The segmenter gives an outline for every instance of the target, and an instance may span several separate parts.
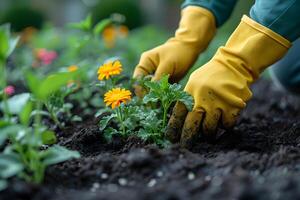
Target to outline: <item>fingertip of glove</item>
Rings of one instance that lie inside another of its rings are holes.
[[[174,143],[179,142],[181,136],[180,136],[183,125],[188,111],[184,104],[177,102],[174,107],[173,110],[172,114],[169,121],[166,132],[166,136],[170,141]]]
[[[180,138],[180,135],[177,128],[172,125],[174,124],[170,124],[167,126],[166,133],[166,137],[170,142],[175,143],[179,142]]]
[[[133,74],[133,78],[137,79],[142,78],[142,77],[147,75],[148,74],[147,71],[140,66],[136,66],[136,67]]]
[[[186,117],[182,131],[181,136],[180,142],[182,147],[187,147],[193,144],[197,137],[198,137],[201,124],[202,123],[203,113],[202,111],[200,112],[194,110],[194,111],[188,113]]]

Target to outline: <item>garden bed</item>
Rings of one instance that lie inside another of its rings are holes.
[[[181,149],[176,144],[163,150],[154,145],[148,144],[137,138],[131,137],[124,141],[115,137],[110,145],[104,141],[98,126],[98,119],[87,119],[82,123],[68,127],[58,133],[59,144],[73,150],[80,151],[82,158],[49,167],[46,172],[44,184],[40,186],[32,185],[16,179],[10,181],[8,189],[0,193],[0,199],[6,200],[21,199],[87,199],[150,199],[246,199],[300,199],[300,129],[299,112],[293,98],[287,94],[276,90],[268,81],[261,80],[254,87],[254,96],[245,109],[236,127],[232,130],[219,135],[217,140],[213,144],[207,142],[200,138],[199,142],[189,150]]]

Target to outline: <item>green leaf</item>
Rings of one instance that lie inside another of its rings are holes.
[[[37,76],[30,72],[27,72],[25,76],[26,76],[26,78],[27,84],[31,92],[37,97],[39,92],[39,88],[41,81]]]
[[[182,90],[182,86],[178,84],[175,83],[170,85],[170,89],[171,91],[175,91],[184,92]]]
[[[73,115],[75,116],[72,116],[71,121],[76,122],[82,122],[83,120],[81,119],[83,118],[77,115]]]
[[[6,180],[1,180],[0,178],[0,192],[7,188],[8,185]]]
[[[8,51],[9,49],[9,39],[10,35],[9,32],[10,26],[7,24],[0,26],[0,60],[6,60]]]
[[[169,77],[169,75],[164,75],[159,82],[160,86],[162,89],[166,89],[169,88],[169,84],[170,85],[168,81]]]
[[[194,103],[194,100],[192,96],[187,93],[182,91],[183,94],[179,97],[181,98],[178,98],[178,101],[182,102],[186,107],[189,111],[192,111]]]
[[[24,127],[20,125],[13,125],[5,127],[4,127],[0,129],[0,146],[3,145],[3,144],[7,138],[11,135],[17,135],[18,132],[22,130],[23,130]]]
[[[23,93],[14,96],[8,99],[7,102],[10,113],[15,114],[19,114],[22,110],[29,99],[30,98],[30,94],[28,93]],[[4,108],[4,104],[3,101],[0,105],[1,110],[5,109]]]
[[[2,128],[9,125],[11,124],[7,121],[5,120],[0,120],[0,128]]]
[[[32,73],[31,72],[27,72],[26,76],[27,80],[27,83],[31,91],[35,96],[37,98],[42,101],[46,100],[49,95],[57,91],[63,86],[67,85],[68,82],[73,79],[75,75],[77,75],[76,71],[74,72],[61,72],[53,74],[48,76],[42,80],[41,80]]]
[[[68,82],[73,78],[76,73],[74,72],[61,72],[49,76],[45,78],[46,79],[41,82],[43,83],[40,83],[38,97],[39,98],[43,100],[46,100],[48,96],[58,90],[63,86],[67,85]]]
[[[149,88],[150,90],[155,91],[160,91],[161,89],[159,82],[149,81],[147,82],[145,82],[145,86]]]
[[[10,30],[10,26],[9,24],[5,24],[5,25],[0,26],[0,60],[6,60],[8,56],[10,56],[13,51],[15,48],[17,44],[19,39],[18,37],[14,38],[11,37]]]
[[[9,48],[6,56],[8,56],[6,57],[10,56],[16,47],[18,43],[19,39],[19,37],[15,37],[17,38],[11,38],[9,42]]]
[[[117,133],[119,132],[115,129],[111,127],[108,127],[108,128],[104,130],[104,135],[103,135],[106,141],[111,142],[112,140],[113,135],[119,134]]]
[[[104,107],[106,108],[103,108],[97,111],[94,116],[97,117],[98,117],[104,114],[105,113],[109,112],[110,110],[111,109]]]
[[[88,31],[91,30],[92,26],[92,16],[90,13],[85,19],[77,23],[69,23],[68,26],[72,28],[77,29],[84,31]]]
[[[48,131],[44,131],[42,134],[42,143],[46,145],[48,145],[55,144],[57,141],[56,134],[52,131],[46,130]]]
[[[80,156],[80,155],[77,151],[73,151],[69,150],[64,147],[57,145],[54,146],[49,148],[43,152],[42,157],[44,160],[43,159],[43,164],[46,166],[59,163],[62,162],[75,158],[79,158]]]
[[[146,105],[148,103],[151,102],[157,102],[159,99],[155,93],[151,92],[150,93],[144,96],[143,101]]]
[[[106,116],[101,119],[99,123],[100,127],[101,132],[102,131],[106,128],[110,121],[116,117],[116,115],[115,114],[111,114],[111,115]]]
[[[19,160],[18,155],[11,153],[9,154],[0,154],[0,178],[5,179],[16,175],[23,170],[23,165],[21,161]]]
[[[96,36],[103,32],[103,31],[106,27],[112,23],[111,19],[106,19],[102,20],[96,24],[93,31],[94,31],[94,35]]]
[[[31,101],[27,101],[26,105],[23,108],[19,115],[20,121],[24,126],[25,124],[25,126],[29,124],[30,118],[33,108],[33,102]]]
[[[30,117],[34,117],[36,115],[40,115],[48,117],[52,117],[51,116],[49,113],[49,112],[41,110],[34,110],[33,112],[32,110]]]

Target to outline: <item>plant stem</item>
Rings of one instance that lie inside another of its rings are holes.
[[[167,119],[167,111],[168,111],[167,107],[164,106],[163,109],[163,128],[165,128]]]
[[[58,119],[56,115],[53,111],[50,111],[50,113],[51,117],[57,126],[61,129],[63,128],[63,126]]]
[[[54,121],[57,126],[61,129],[63,128],[63,126],[58,119],[56,115],[56,114],[53,109],[51,109],[45,102],[45,105],[50,114],[51,119]]]
[[[37,114],[35,116],[34,121],[35,127],[34,134],[37,139],[39,136],[39,129],[41,125],[41,116],[40,112],[42,107],[42,103],[38,100],[37,99],[36,108]]]
[[[123,122],[124,121],[121,108],[120,109],[120,105],[116,110],[117,117],[121,127],[122,132],[122,136],[125,136],[126,134],[126,129]]]
[[[110,88],[115,88],[116,84],[116,79],[113,77],[111,77],[111,85],[112,87]]]
[[[5,60],[3,61],[4,60],[0,61],[0,71],[2,71],[0,79],[0,88],[4,88],[2,89],[4,90],[6,86],[6,73]],[[8,104],[7,99],[7,93],[6,95],[4,91],[3,93],[3,97],[4,113],[4,118],[8,120],[9,122],[10,120],[11,115],[10,113]]]

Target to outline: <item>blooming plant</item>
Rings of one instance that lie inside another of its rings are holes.
[[[126,131],[125,121],[128,116],[128,115],[125,104],[132,99],[131,98],[132,93],[128,90],[119,88],[114,88],[106,93],[105,96],[104,101],[106,105],[107,106],[111,106],[112,112],[112,114],[104,119],[104,122],[102,119],[102,131],[105,126],[106,126],[103,122],[107,124],[110,120],[115,119],[119,125],[121,132],[120,132],[122,136],[126,136],[127,132]]]
[[[143,84],[149,92],[143,99],[142,102],[133,97],[130,91],[126,89],[117,87],[112,89],[105,93],[104,98],[104,102],[107,107],[111,107],[108,111],[112,114],[103,117],[100,121],[100,130],[104,131],[105,137],[111,139],[112,135],[118,134],[123,137],[127,137],[132,134],[142,138],[143,139],[157,144],[163,147],[166,143],[166,140],[164,136],[164,132],[167,121],[167,116],[170,106],[177,101],[184,103],[191,110],[193,103],[192,97],[182,90],[181,86],[177,84],[168,84],[168,76],[163,76],[161,80],[157,82],[153,82],[149,80],[142,80]],[[120,75],[122,70],[120,61],[114,61],[116,62],[111,62],[100,67],[98,71],[98,79],[100,80],[107,79],[105,80],[111,79],[113,75]],[[118,129],[107,126],[113,122],[117,125]],[[112,87],[114,87],[114,82],[111,82]],[[154,103],[158,103],[158,107]]]
[[[39,62],[41,62],[42,65],[50,65],[57,57],[57,53],[55,51],[51,51],[46,49],[37,49],[36,52],[36,58],[37,58]]]
[[[4,94],[8,96],[10,96],[14,94],[15,93],[15,89],[14,86],[10,85],[6,87],[5,87],[3,91]]]
[[[120,61],[116,60],[118,61],[111,62],[113,61],[110,61],[106,63],[99,67],[98,72],[98,79],[101,81],[105,79],[108,80],[109,78],[113,78],[113,76],[121,74],[122,70],[123,70]]]
[[[47,26],[37,32],[25,43],[20,42],[13,56],[9,56],[17,45],[18,39],[13,37],[9,30],[9,25],[0,26],[0,174],[0,190],[4,189],[11,177],[17,177],[30,182],[39,183],[43,181],[45,169],[50,165],[70,159],[79,157],[78,152],[68,150],[61,146],[55,144],[57,140],[55,130],[63,131],[68,122],[81,119],[70,112],[75,112],[91,117],[97,108],[103,116],[100,124],[100,128],[108,139],[115,135],[125,138],[131,135],[135,135],[150,142],[164,143],[164,138],[157,139],[161,136],[161,112],[159,107],[153,109],[136,97],[130,92],[133,81],[126,76],[131,74],[132,69],[123,67],[122,65],[133,66],[140,53],[155,43],[160,43],[165,37],[140,42],[146,36],[150,38],[154,35],[158,35],[153,28],[141,29],[128,34],[128,29],[117,20],[110,18],[93,25],[91,15],[84,20],[70,25],[77,30],[63,28],[64,32],[51,26]],[[103,62],[111,53],[123,59],[123,63],[112,58],[101,66],[96,78],[94,66],[98,63]],[[89,82],[93,77],[97,84]],[[70,66],[70,63],[79,64]],[[130,34],[136,34],[133,38]],[[13,84],[15,88],[8,85]],[[65,68],[60,66],[69,66]]]
[[[116,87],[116,82],[114,76],[122,74],[120,73],[123,71],[121,61],[117,60],[113,62],[108,62],[100,67],[98,70],[98,78],[100,81],[104,79],[107,81],[111,80],[110,87],[105,88],[112,88],[104,94],[104,102],[108,110],[111,114],[102,118],[100,122],[100,130],[105,131],[105,136],[107,139],[111,139],[112,135],[119,133],[122,137],[127,137],[133,127],[131,123],[128,126],[128,121],[133,118],[134,113],[133,111],[133,107],[127,104],[132,100],[132,93],[128,90],[124,88]],[[108,125],[111,121],[115,121],[120,130],[113,129],[115,128],[110,127],[106,129]]]

